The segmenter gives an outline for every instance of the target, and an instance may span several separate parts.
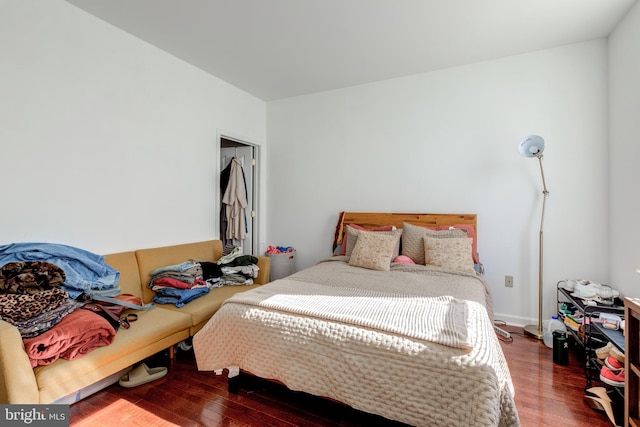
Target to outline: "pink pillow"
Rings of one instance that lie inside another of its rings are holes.
[[[347,224],[354,229],[368,231],[372,231],[376,232],[383,231],[393,231],[396,227],[392,225],[386,226],[382,226],[370,228],[366,228],[356,224]],[[340,253],[342,256],[346,255],[347,241],[347,237],[348,233],[345,232],[342,241]]]
[[[415,264],[415,262],[408,257],[403,255],[399,255],[401,256],[396,257],[394,261],[393,262],[405,264]]]

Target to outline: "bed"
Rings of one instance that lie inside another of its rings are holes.
[[[415,426],[508,426],[519,425],[510,373],[493,326],[493,309],[490,291],[481,274],[477,274],[476,215],[380,213],[357,213],[341,212],[336,227],[333,256],[311,267],[228,299],[193,340],[198,369],[236,376],[240,371],[286,385],[290,389],[338,401],[357,409]],[[410,264],[405,256],[419,261]]]

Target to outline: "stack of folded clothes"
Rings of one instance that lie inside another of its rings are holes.
[[[211,288],[220,287],[226,285],[246,285],[253,284],[253,280],[258,276],[259,269],[257,265],[258,259],[250,255],[242,255],[240,248],[234,248],[230,253],[222,257],[216,262],[209,262],[193,260],[189,260],[179,264],[159,268],[151,272],[151,279],[147,286],[156,293],[152,301],[159,304],[173,304],[177,307],[182,307],[187,303],[209,292]]]
[[[173,304],[177,307],[181,307],[192,300],[208,293],[210,289],[209,284],[203,279],[203,270],[201,264],[193,260],[189,260],[180,264],[163,267],[157,269],[151,272],[151,279],[148,285],[156,294],[152,300],[154,303],[163,304]]]
[[[259,270],[257,265],[258,259],[251,255],[243,255],[240,248],[234,248],[230,253],[220,258],[217,263],[221,268],[222,275],[220,278],[220,285],[248,285],[253,284],[253,279],[257,278]]]
[[[49,329],[61,321],[63,317],[75,310],[81,304],[69,299],[69,294],[61,288],[66,278],[65,272],[59,267],[48,262],[30,261],[9,262],[0,268],[0,318],[13,325],[19,330],[23,338],[35,336]]]
[[[59,358],[71,360],[83,356],[98,347],[110,344],[115,338],[115,330],[108,322],[97,315],[86,310],[76,310],[82,303],[69,299],[69,294],[61,287],[65,283],[66,275],[63,269],[51,263],[42,261],[18,261],[5,264],[0,269],[0,317],[17,328],[23,338],[25,349],[33,367],[50,364]]]
[[[51,364],[60,358],[74,360],[87,354],[97,348],[111,344],[115,339],[116,331],[109,321],[97,314],[88,310],[80,309],[73,311],[63,318],[53,327],[39,335],[32,338],[25,338],[23,342],[32,367]]]

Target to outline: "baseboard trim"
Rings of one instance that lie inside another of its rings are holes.
[[[494,318],[498,327],[503,322],[511,326],[523,327],[530,324],[537,324],[537,320],[518,316],[507,315],[507,314],[494,313]]]
[[[53,402],[55,404],[66,404],[70,405],[79,401],[111,385],[119,381],[121,377],[131,370],[131,367],[128,367],[99,381],[84,388],[59,399]]]

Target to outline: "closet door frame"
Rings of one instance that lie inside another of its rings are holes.
[[[250,248],[249,253],[255,255],[260,255],[260,246],[259,248],[260,236],[261,211],[259,206],[260,196],[260,145],[246,138],[238,136],[228,132],[222,131],[218,131],[216,147],[216,165],[215,184],[215,210],[216,214],[214,220],[216,238],[221,240],[220,229],[220,213],[222,206],[221,202],[222,196],[220,186],[220,175],[223,169],[221,152],[223,145],[234,144],[240,147],[247,147],[251,148],[253,153],[252,176],[251,183],[247,181],[248,191],[251,195],[251,200],[252,210],[247,210],[246,214],[248,227],[251,227],[250,240],[245,242],[244,247],[247,243]],[[246,169],[249,165],[242,165]],[[244,254],[250,254],[245,251]]]

